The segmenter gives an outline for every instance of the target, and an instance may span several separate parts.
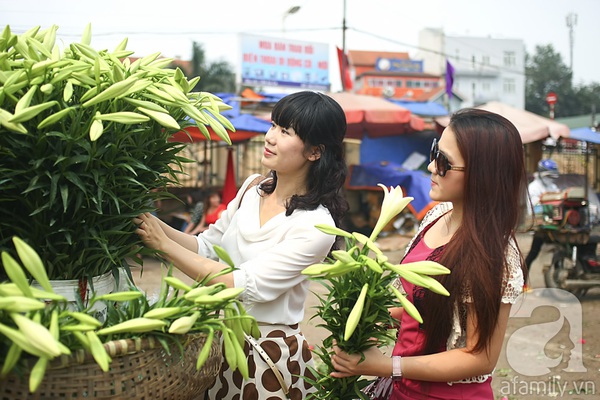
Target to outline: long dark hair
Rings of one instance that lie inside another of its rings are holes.
[[[272,121],[279,126],[293,129],[303,142],[307,151],[313,146],[320,147],[321,155],[319,159],[311,164],[307,178],[307,192],[303,195],[293,195],[286,206],[286,215],[290,216],[295,209],[306,210],[312,210],[323,204],[328,210],[339,227],[349,206],[343,194],[342,190],[347,174],[347,168],[344,156],[343,140],[346,132],[346,119],[343,110],[339,104],[330,97],[320,93],[309,91],[302,91],[287,96],[281,99],[274,107],[271,114]],[[261,189],[267,193],[272,193],[277,185],[277,175],[275,171],[270,171],[273,179],[262,184]]]
[[[478,339],[472,351],[477,352],[483,351],[489,345],[498,319],[503,288],[503,278],[507,273],[506,252],[511,240],[516,244],[515,233],[522,211],[521,204],[526,195],[527,183],[522,142],[519,133],[513,124],[502,116],[480,109],[464,109],[451,116],[449,127],[453,132],[466,167],[465,173],[462,223],[452,239],[446,246],[439,262],[452,270],[451,274],[439,278],[450,293],[450,299],[426,291],[423,306],[426,317],[427,340],[425,349],[426,353],[436,352],[444,345],[451,331],[454,311],[464,300],[465,294],[470,294],[477,321]]]

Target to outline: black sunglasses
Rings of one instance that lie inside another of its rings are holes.
[[[462,167],[454,166],[450,165],[448,158],[442,153],[439,150],[437,139],[434,139],[431,147],[430,154],[430,162],[435,160],[435,164],[436,172],[440,177],[444,177],[449,170],[464,171],[466,167]]]

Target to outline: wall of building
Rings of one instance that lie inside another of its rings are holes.
[[[417,57],[424,60],[425,73],[438,74],[444,77],[447,58],[455,69],[455,79],[453,89],[464,96],[463,107],[475,106],[492,100],[502,102],[523,110],[525,103],[525,46],[523,41],[519,39],[502,39],[470,37],[446,36],[440,29],[424,29],[419,36],[419,48],[432,51],[421,50]]]

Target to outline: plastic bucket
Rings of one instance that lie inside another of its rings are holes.
[[[61,295],[67,299],[69,310],[78,310],[77,303],[79,298],[83,303],[84,307],[88,306],[90,300],[94,294],[97,296],[114,292],[116,284],[113,274],[110,272],[103,275],[92,278],[91,283],[87,280],[51,280],[50,282],[55,293]],[[105,303],[100,301],[95,303],[90,310],[95,318],[102,322],[106,319],[107,307]],[[32,286],[42,289],[36,282],[33,282]]]

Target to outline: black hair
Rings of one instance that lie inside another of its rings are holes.
[[[339,104],[329,96],[320,93],[309,91],[302,91],[287,96],[278,101],[272,111],[271,118],[273,122],[279,126],[293,129],[303,142],[307,151],[313,146],[319,147],[321,153],[319,159],[312,163],[307,176],[307,191],[304,195],[293,195],[286,206],[286,215],[290,215],[295,209],[308,210],[314,210],[321,204],[328,209],[335,222],[336,226],[340,226],[348,208],[348,204],[342,191],[347,175],[347,168],[344,155],[343,141],[346,131],[346,118],[343,110]],[[273,179],[265,182],[260,186],[265,193],[272,193],[277,185],[277,175],[275,171],[270,171]]]

